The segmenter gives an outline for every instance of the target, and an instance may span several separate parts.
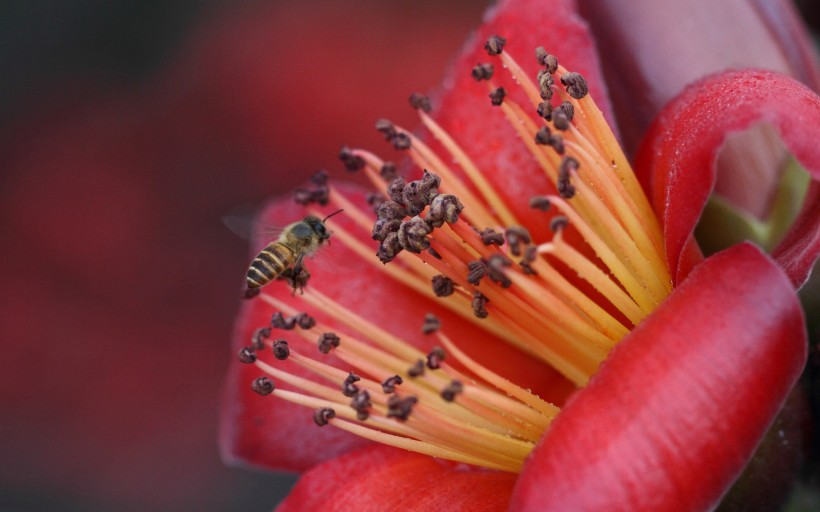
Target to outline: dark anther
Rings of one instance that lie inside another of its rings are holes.
[[[480,232],[479,231],[479,235],[483,244],[488,246],[493,245],[501,246],[504,242],[504,236],[491,228],[486,228]]]
[[[523,273],[527,275],[537,275],[537,272],[532,268],[531,263],[525,260],[520,260],[519,265]]]
[[[530,275],[536,275],[536,271],[532,268],[531,263],[536,260],[537,254],[537,246],[531,245],[526,248],[522,260],[518,263],[524,273]]]
[[[536,59],[539,64],[545,66],[547,72],[553,74],[557,70],[558,62],[557,58],[553,55],[547,53],[544,47],[537,47],[535,51],[536,55]]]
[[[297,204],[304,205],[308,205],[313,202],[313,191],[305,189],[296,189],[293,194],[294,200]]]
[[[417,92],[414,92],[409,98],[409,102],[412,108],[416,109],[420,109],[425,112],[430,112],[432,108],[429,98],[427,96]]]
[[[557,232],[561,231],[567,227],[569,223],[568,219],[564,216],[558,216],[552,217],[550,224],[550,230],[557,233]]]
[[[550,144],[556,152],[560,155],[565,155],[565,148],[563,138],[560,134],[554,133],[550,138]]]
[[[403,132],[397,132],[392,139],[393,146],[397,150],[408,150],[411,146],[411,139],[409,135]]]
[[[421,216],[416,216],[404,222],[403,222],[398,232],[398,240],[402,248],[410,252],[418,254],[423,250],[427,249],[430,245],[427,235],[432,232],[432,228]]]
[[[318,170],[311,176],[310,181],[317,186],[322,186],[326,185],[329,179],[329,173],[325,170]]]
[[[350,373],[343,383],[342,386],[342,392],[344,396],[348,397],[352,397],[359,392],[359,387],[355,385],[355,382],[361,380],[360,377],[352,373]]]
[[[568,101],[563,101],[556,109],[562,110],[566,115],[569,121],[572,121],[574,117],[574,108],[573,104]]]
[[[471,76],[477,81],[485,80],[489,80],[493,76],[494,70],[494,65],[487,63],[482,63],[484,64],[479,64],[474,67],[471,72]]]
[[[535,50],[535,56],[536,60],[539,65],[544,65],[544,59],[547,57],[548,53],[543,46],[538,46]]]
[[[286,319],[281,312],[275,312],[271,318],[271,326],[276,329],[291,330],[295,327],[295,321],[292,319]]]
[[[427,205],[421,195],[421,182],[417,180],[409,183],[404,187],[402,193],[403,203],[406,207],[408,216],[415,216],[421,213]]]
[[[286,340],[282,339],[277,339],[273,344],[272,350],[274,355],[277,360],[286,360],[289,356],[290,353],[288,344]]]
[[[260,327],[255,330],[251,337],[252,341],[252,345],[255,350],[264,350],[264,341],[270,337],[271,331],[271,327]]]
[[[563,131],[569,128],[570,123],[574,116],[574,105],[566,101],[554,109],[552,116],[556,128]]]
[[[457,380],[453,380],[441,391],[440,396],[446,401],[450,402],[454,401],[457,395],[463,392],[463,384]]]
[[[471,303],[474,315],[479,318],[486,318],[488,314],[486,307],[488,300],[484,295],[477,291],[473,295],[472,303]]]
[[[377,251],[377,255],[381,262],[385,264],[391,261],[402,251],[402,247],[399,241],[398,232],[390,232],[380,244]]]
[[[539,92],[540,96],[543,100],[548,101],[552,99],[553,93],[552,88],[554,84],[554,80],[551,74],[545,70],[543,70],[538,72],[537,78],[539,85]]]
[[[424,318],[424,322],[422,326],[422,334],[428,335],[437,331],[441,327],[441,323],[440,319],[431,313],[426,313]]]
[[[339,157],[348,171],[353,172],[361,170],[366,165],[365,160],[361,156],[354,154],[352,150],[349,147],[345,146],[340,150]]]
[[[538,248],[534,245],[530,245],[525,249],[523,257],[523,261],[532,262],[536,260],[538,252]]]
[[[377,218],[384,219],[390,220],[395,219],[402,220],[406,215],[404,207],[394,200],[387,200],[380,204],[377,210]]]
[[[439,194],[438,189],[442,180],[437,174],[432,173],[425,169],[422,177],[419,181],[419,192],[418,190],[419,198],[426,204],[430,204]]]
[[[452,295],[454,292],[454,283],[450,278],[443,275],[437,275],[432,278],[432,287],[434,294],[438,297],[444,297]]]
[[[572,72],[567,72],[562,75],[560,79],[562,84],[564,85],[569,95],[575,99],[580,99],[584,97],[589,93],[586,81],[583,76],[578,73]]]
[[[430,246],[427,250],[427,253],[439,260],[443,259],[442,258],[442,257],[436,250],[431,247]]]
[[[330,408],[320,408],[314,412],[313,418],[316,425],[321,427],[327,425],[331,419],[335,418],[336,414],[334,409]]]
[[[375,125],[376,129],[380,132],[385,135],[385,140],[392,140],[395,136],[397,132],[393,123],[386,119],[378,119]]]
[[[552,114],[554,109],[552,105],[549,101],[543,101],[537,106],[536,111],[538,115],[548,121],[552,121]]]
[[[253,391],[261,396],[265,396],[269,395],[274,391],[275,387],[274,383],[267,377],[263,376],[257,378],[253,381],[251,386]]]
[[[412,396],[401,398],[393,394],[387,401],[388,410],[386,414],[387,417],[393,417],[402,421],[406,421],[412,411],[412,407],[418,401],[416,397]]]
[[[305,313],[298,313],[294,318],[298,326],[302,329],[306,330],[310,329],[316,325],[316,320],[312,317]]]
[[[369,416],[369,412],[372,407],[369,394],[365,389],[355,394],[352,398],[350,405],[356,412],[357,419],[364,422]]]
[[[294,199],[297,204],[306,205],[313,203],[317,203],[321,205],[326,205],[329,200],[329,189],[326,185],[322,185],[317,188],[312,190],[306,189],[297,189],[294,193]]]
[[[550,145],[550,140],[551,132],[548,126],[542,126],[536,133],[534,137],[535,144],[544,145]]]
[[[407,370],[408,377],[417,377],[423,374],[425,367],[425,363],[423,360],[419,359],[414,365]]]
[[[446,354],[444,350],[440,347],[434,347],[427,355],[427,367],[434,370],[440,368],[441,362],[445,360]]]
[[[553,123],[556,129],[562,131],[566,131],[570,125],[570,121],[564,112],[558,108],[556,108],[553,113],[552,118]]]
[[[506,229],[505,233],[510,252],[515,256],[521,256],[521,251],[520,244],[528,245],[532,240],[530,234],[526,229],[520,226],[513,226]]]
[[[460,214],[463,209],[463,206],[455,195],[448,194],[439,194],[432,200],[428,214],[427,219],[430,224],[435,227],[440,227],[444,222],[451,224],[457,222]]]
[[[399,375],[395,375],[385,379],[381,384],[384,394],[391,394],[395,392],[395,387],[403,383],[403,379]]]
[[[386,199],[384,195],[378,192],[372,192],[367,194],[365,199],[367,203],[373,207],[374,212],[377,212],[379,207]]]
[[[379,173],[382,178],[386,181],[390,181],[397,176],[397,169],[395,164],[391,162],[385,162],[380,169]]]
[[[468,270],[467,281],[471,284],[475,286],[479,285],[481,280],[486,274],[487,269],[486,265],[483,261],[479,260],[475,260],[468,263]]]
[[[512,262],[507,257],[502,254],[494,254],[488,258],[487,265],[487,276],[494,282],[502,286],[502,288],[509,288],[512,283],[509,277],[504,273],[503,269],[507,267],[511,266]]]
[[[572,172],[577,171],[579,164],[575,158],[566,155],[562,160],[559,169],[557,184],[557,189],[562,198],[568,199],[574,197],[576,191],[574,186],[570,182],[570,176]]]
[[[405,179],[401,176],[397,176],[392,179],[387,188],[387,194],[389,198],[397,204],[403,204],[404,201],[403,194],[406,183]],[[401,217],[390,217],[393,218],[402,218],[404,215],[404,210],[402,209]]]
[[[551,205],[548,197],[544,196],[534,196],[530,198],[529,204],[530,208],[535,209],[542,211],[548,211]]]
[[[493,91],[489,95],[490,99],[493,106],[500,106],[503,102],[503,101],[507,94],[505,89],[503,87],[499,87]]]
[[[253,347],[247,346],[249,347],[244,347],[239,351],[237,356],[239,361],[244,364],[251,364],[255,362],[257,358]]]
[[[246,299],[250,299],[254,298],[260,294],[261,292],[261,288],[246,288],[243,293],[243,298]]]
[[[390,233],[397,233],[399,228],[401,225],[401,220],[395,219],[389,219],[378,218],[375,223],[371,235],[373,240],[384,241]]]
[[[492,56],[502,54],[503,48],[506,44],[506,39],[497,35],[493,35],[488,38],[484,46],[488,54]]]
[[[340,344],[340,339],[335,333],[330,332],[321,334],[317,342],[320,352],[324,354],[328,354],[332,348],[337,348]]]

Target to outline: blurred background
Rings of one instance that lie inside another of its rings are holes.
[[[10,1],[0,4],[0,224],[3,239],[0,272],[0,510],[53,510],[271,510],[295,479],[224,467],[217,448],[218,399],[225,369],[235,361],[228,344],[249,258],[248,243],[227,230],[219,220],[227,213],[257,206],[276,194],[284,193],[319,168],[341,171],[336,154],[343,143],[382,148],[372,123],[382,115],[412,125],[416,115],[406,104],[410,92],[432,88],[470,29],[479,23],[486,1],[300,1],[136,0]]]
[[[296,479],[223,467],[217,448],[218,400],[225,368],[234,361],[228,343],[248,260],[246,243],[224,228],[219,218],[290,190],[318,168],[341,171],[336,155],[341,144],[381,148],[383,143],[372,124],[380,116],[413,126],[415,116],[405,103],[409,92],[433,89],[470,29],[478,24],[488,1],[381,0],[316,1],[122,0],[8,1],[0,5],[0,251],[0,510],[65,510],[270,510]],[[817,28],[814,2],[805,2],[806,19]]]

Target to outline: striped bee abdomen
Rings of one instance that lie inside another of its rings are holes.
[[[258,254],[249,267],[247,274],[247,284],[249,288],[257,288],[268,283],[280,275],[284,270],[290,266],[294,259],[294,253],[289,247],[278,241],[276,241],[267,246]]]

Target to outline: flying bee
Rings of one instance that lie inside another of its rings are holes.
[[[310,215],[285,227],[277,240],[273,241],[260,252],[251,263],[247,273],[247,285],[249,289],[256,289],[267,284],[276,278],[287,278],[295,290],[302,287],[306,282],[309,275],[303,265],[304,257],[312,255],[331,237],[331,233],[326,229],[325,223],[329,218],[343,211],[339,210],[322,219]]]

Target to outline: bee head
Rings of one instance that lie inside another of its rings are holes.
[[[325,225],[324,221],[314,216],[308,216],[302,221],[310,227],[321,241],[326,240],[330,238],[330,233],[327,229]]]

